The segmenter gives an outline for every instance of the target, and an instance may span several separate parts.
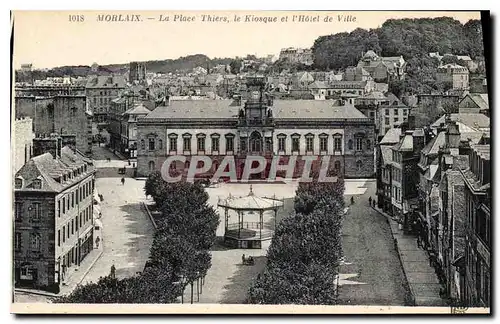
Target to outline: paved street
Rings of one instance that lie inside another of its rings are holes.
[[[103,195],[104,200],[101,204],[102,220],[103,225],[101,242],[104,248],[103,254],[95,264],[82,282],[97,281],[99,277],[109,274],[111,266],[114,264],[116,268],[116,275],[120,278],[134,275],[138,271],[142,271],[145,263],[148,258],[154,230],[152,223],[143,208],[142,203],[145,199],[143,188],[145,182],[126,177],[125,185],[122,186],[119,180],[122,176],[115,176],[118,167],[122,167],[127,161],[121,161],[104,147],[94,147],[94,158],[99,169],[96,181],[96,187],[99,193]],[[106,161],[107,156],[111,158],[111,162]],[[102,168],[104,164],[106,168],[104,173]]]
[[[385,217],[368,206],[368,197],[375,198],[375,180],[369,181],[351,181],[346,187],[346,203],[353,194],[355,198],[355,204],[350,206],[350,210],[344,221],[343,228],[343,245],[346,263],[340,269],[341,274],[355,274],[348,279],[362,284],[345,284],[340,286],[339,293],[340,304],[357,305],[405,305],[406,291],[404,284],[404,276],[391,234],[389,225]]]

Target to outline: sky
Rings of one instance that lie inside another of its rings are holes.
[[[48,68],[67,65],[90,65],[95,62],[101,65],[134,61],[173,59],[183,56],[195,54],[204,54],[210,57],[226,57],[245,56],[249,54],[264,56],[269,54],[278,55],[282,47],[310,47],[319,36],[351,31],[357,28],[367,29],[380,27],[385,20],[393,18],[452,17],[464,23],[471,19],[480,19],[480,12],[461,12],[361,11],[348,12],[308,11],[233,11],[229,12],[221,11],[187,11],[181,12],[165,11],[16,11],[13,16],[14,34],[13,62],[15,68],[19,68],[21,64],[32,63],[34,68]],[[117,22],[105,21],[98,21],[99,15],[120,15],[124,18],[139,14],[142,21]],[[203,15],[226,17],[229,22],[202,22]],[[244,21],[247,15],[259,17],[260,21]],[[309,18],[310,22],[297,22],[300,16]],[[271,19],[276,16],[277,22],[263,22],[264,18]],[[170,21],[159,21],[166,16],[170,16]],[[235,15],[241,18],[240,22],[235,21]],[[84,21],[74,21],[82,19],[74,16],[83,16]],[[178,21],[172,21],[175,15]],[[288,16],[288,21],[282,21]]]

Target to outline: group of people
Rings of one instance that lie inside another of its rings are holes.
[[[374,199],[372,199],[371,195],[369,198],[369,206],[371,206],[375,208],[376,204],[376,200]]]

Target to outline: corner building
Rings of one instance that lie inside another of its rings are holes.
[[[374,176],[374,122],[351,105],[335,105],[335,101],[299,100],[275,100],[264,92],[264,81],[260,78],[247,78],[248,97],[243,100],[238,96],[231,100],[183,101],[170,101],[167,106],[161,106],[137,121],[138,176],[146,176],[153,171],[160,170],[167,157],[173,155],[185,155],[187,159],[186,163],[178,162],[170,167],[181,172],[187,172],[191,155],[206,155],[211,157],[213,164],[211,169],[205,176],[212,176],[226,155],[235,156],[237,176],[241,177],[247,156],[263,156],[270,162],[275,155],[281,156],[280,164],[287,164],[290,156],[297,156],[294,177],[301,177],[304,161],[299,157],[309,155],[330,156],[330,169],[335,169],[337,174],[346,178],[368,178]],[[267,178],[270,167],[269,162],[267,168],[260,174],[252,175],[255,179]],[[320,167],[321,157],[311,165],[313,169]]]
[[[62,147],[62,139],[57,137],[38,139],[34,142],[35,155],[15,174],[14,207],[14,242],[15,286],[42,289],[58,293],[60,286],[69,273],[79,266],[81,262],[93,248],[93,195],[95,183],[95,170],[92,161],[67,146]]]

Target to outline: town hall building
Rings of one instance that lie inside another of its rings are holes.
[[[275,156],[280,156],[280,164],[287,164],[290,156],[298,156],[293,177],[301,177],[304,162],[300,156],[315,155],[319,159],[312,163],[312,170],[318,170],[323,156],[330,156],[330,169],[340,176],[347,178],[368,178],[374,176],[374,122],[353,106],[330,100],[321,101],[313,100],[275,100],[264,91],[265,83],[263,78],[253,77],[247,79],[248,94],[242,97],[238,96],[231,100],[170,101],[167,105],[158,107],[146,116],[137,120],[137,168],[138,176],[145,176],[154,171],[161,170],[163,163],[169,155],[182,155],[187,157],[186,162],[177,161],[170,167],[180,172],[186,172],[189,166],[190,157],[196,155],[209,155],[213,161],[211,170],[206,174],[207,177],[214,173],[226,155],[234,156],[237,175],[241,178],[246,156],[263,156],[269,161]],[[254,178],[267,178],[270,166],[268,162],[268,168],[260,174],[254,175]]]

